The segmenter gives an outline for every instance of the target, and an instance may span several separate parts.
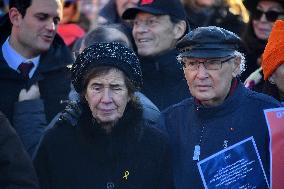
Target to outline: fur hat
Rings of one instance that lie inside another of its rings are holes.
[[[270,34],[267,45],[266,46],[263,54],[262,69],[263,67],[264,80],[267,80],[278,67],[279,66],[284,63],[284,21],[280,20],[277,20],[274,25]]]
[[[76,91],[76,92],[80,93],[84,90],[83,85],[83,81],[84,77],[92,68],[100,66],[109,66],[114,67],[124,72],[137,89],[142,86],[142,74],[139,61],[136,55],[132,50],[125,46],[117,42],[113,42],[109,43],[97,43],[83,50],[83,52],[79,54],[75,61],[76,62],[72,65],[71,72],[72,72],[71,77],[72,83]]]

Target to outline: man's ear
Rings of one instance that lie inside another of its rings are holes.
[[[22,16],[20,12],[19,12],[17,8],[13,7],[10,9],[9,10],[9,17],[11,22],[13,26],[19,26],[23,17]]]
[[[239,57],[235,57],[233,61],[234,61],[233,65],[233,69],[232,76],[235,77],[240,74],[240,72],[241,68],[240,70],[241,58]]]
[[[174,28],[173,30],[175,39],[177,39],[177,40],[181,38],[184,34],[186,30],[186,22],[182,20],[183,21],[179,21],[179,22],[174,24]]]

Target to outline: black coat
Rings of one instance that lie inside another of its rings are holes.
[[[0,111],[0,188],[7,189],[7,188],[12,189],[38,189],[38,183],[37,179],[32,163],[24,149],[22,144],[14,129],[11,126],[9,122],[5,116]]]
[[[65,107],[60,104],[60,100],[64,100],[68,99],[68,94],[70,90],[70,74],[67,65],[72,64],[72,59],[71,54],[61,38],[57,34],[51,47],[48,51],[41,55],[40,60],[39,66],[31,79],[25,81],[18,72],[10,68],[7,63],[3,56],[1,49],[0,53],[0,87],[1,91],[0,98],[0,108],[12,123],[14,108],[14,103],[18,101],[18,97],[19,93],[22,88],[26,88],[32,84],[38,81],[41,98],[44,100],[45,110],[46,115],[48,122],[59,112]],[[11,30],[11,24],[8,17],[4,16],[0,21],[0,34],[1,32],[0,41],[1,47],[5,41],[10,34]]]
[[[169,108],[162,113],[160,123],[157,125],[168,133],[173,155],[173,160],[175,187],[177,189],[203,189],[202,180],[198,170],[197,160],[193,160],[195,148],[196,145],[200,145],[200,161],[212,155],[249,137],[253,136],[257,146],[259,155],[262,161],[263,167],[268,179],[270,170],[269,157],[269,133],[265,118],[263,111],[264,109],[281,107],[280,103],[269,96],[254,92],[246,88],[239,82],[233,94],[227,97],[223,103],[214,107],[205,107],[197,103],[196,99],[192,98],[187,99]],[[242,188],[237,185],[232,188]],[[257,189],[267,188],[258,186]],[[219,188],[226,188],[225,186]]]
[[[34,164],[37,171],[42,189],[60,189],[64,188],[73,189],[92,189],[96,188],[100,189],[105,188],[112,189],[111,184],[116,189],[167,189],[172,188],[172,178],[167,138],[157,129],[149,126],[142,121],[142,111],[128,104],[123,117],[114,127],[111,134],[106,134],[97,123],[93,122],[91,113],[88,107],[84,106],[82,115],[78,123],[75,127],[67,124],[58,124],[47,131],[43,138],[35,155]],[[127,180],[124,176],[128,173]]]
[[[171,105],[175,104],[181,101],[186,98],[190,97],[190,93],[186,82],[182,68],[182,65],[176,60],[177,53],[176,49],[165,53],[161,55],[150,58],[146,58],[140,57],[141,66],[143,75],[143,82],[142,93],[146,95],[161,111]]]

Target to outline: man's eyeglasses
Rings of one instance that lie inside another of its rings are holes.
[[[271,22],[275,22],[278,18],[280,15],[284,15],[284,12],[279,12],[271,10],[266,12],[265,12],[261,10],[256,9],[253,13],[252,15],[253,19],[258,20],[260,20],[263,14],[264,14],[267,20],[267,21]]]
[[[220,70],[222,68],[222,64],[227,62],[234,58],[236,56],[231,56],[223,60],[217,59],[209,59],[205,61],[199,61],[195,59],[188,57],[184,56],[186,57],[179,57],[177,58],[180,63],[182,64],[185,69],[188,69],[193,71],[198,69],[201,63],[204,67],[206,70]]]

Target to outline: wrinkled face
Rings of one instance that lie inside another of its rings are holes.
[[[62,16],[62,5],[60,0],[32,0],[31,6],[26,10],[26,14],[23,18],[16,8],[12,8],[10,11],[10,18],[13,25],[14,31],[11,37],[15,39],[13,44],[12,44],[15,49],[24,56],[28,57],[27,58],[35,56],[44,51],[48,50],[54,39],[59,21]]]
[[[156,16],[148,13],[140,12],[136,15],[134,20],[133,31],[133,35],[138,51],[139,56],[154,56],[163,52],[170,49],[174,48],[176,42],[179,37],[176,31],[178,26],[172,23],[168,15],[164,15]]]
[[[111,124],[116,122],[122,117],[127,104],[130,99],[127,88],[125,82],[125,77],[122,71],[115,69],[111,69],[107,74],[103,74],[95,77],[89,81],[87,87],[86,91],[85,98],[92,112],[93,116],[98,123],[107,124]]]
[[[138,4],[139,0],[117,0],[115,1],[117,10],[119,16],[121,17],[124,11],[129,8],[134,7]]]
[[[232,58],[222,64],[221,68],[217,70],[209,70],[205,68],[204,64],[200,64],[196,70],[192,70],[184,66],[184,71],[185,77],[191,93],[194,97],[200,101],[202,105],[207,106],[216,106],[222,103],[225,99],[229,92],[231,85],[232,78],[237,76],[238,71],[238,67],[239,63],[235,58]],[[192,62],[203,62],[209,59],[201,59],[191,58],[195,61]],[[214,60],[218,60],[216,57]],[[218,59],[221,61],[222,59]]]
[[[284,63],[282,63],[273,73],[271,77],[272,77],[273,80],[277,86],[277,87],[279,90],[281,96],[284,97]]]
[[[267,40],[272,29],[274,22],[275,21],[271,21],[267,20],[267,18],[263,13],[262,16],[258,19],[259,18],[255,18],[256,13],[253,13],[252,15],[253,19],[252,21],[254,32],[257,37],[258,38],[262,40]],[[272,11],[283,13],[284,11],[284,9],[281,5],[281,4],[275,1],[267,1],[263,0],[265,1],[259,1],[259,2],[256,9],[257,9],[256,12],[259,11],[265,12]],[[279,15],[277,19],[284,18],[284,15]]]

